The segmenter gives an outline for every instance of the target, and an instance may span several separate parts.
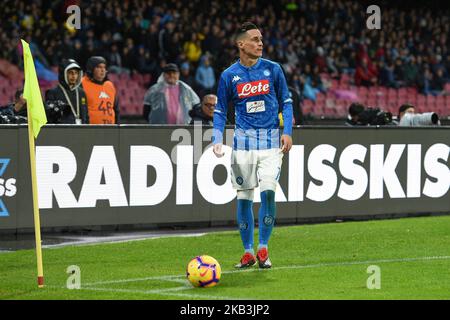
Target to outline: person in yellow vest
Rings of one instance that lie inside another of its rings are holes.
[[[85,92],[86,93],[90,124],[120,124],[119,103],[116,88],[112,82],[107,79],[106,60],[100,56],[93,56],[88,59],[86,67],[86,75],[82,81],[82,85]]]

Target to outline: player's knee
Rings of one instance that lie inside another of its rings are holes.
[[[262,192],[267,191],[271,191],[275,192],[276,190],[277,185],[277,181],[273,180],[263,180],[261,181],[260,182],[260,191]]]
[[[254,191],[253,189],[249,189],[247,190],[237,190],[237,199],[240,200],[248,200],[253,201],[254,197]]]

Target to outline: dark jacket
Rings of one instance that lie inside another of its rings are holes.
[[[63,60],[59,67],[59,85],[51,89],[46,92],[46,102],[47,104],[58,101],[62,101],[64,105],[61,119],[55,119],[56,123],[69,124],[76,124],[76,113],[83,124],[89,124],[89,120],[86,95],[81,85],[81,79],[83,75],[80,67],[74,60],[71,59],[67,60]],[[70,88],[67,81],[67,70],[75,68],[80,70],[79,80],[74,88]]]
[[[202,125],[213,125],[213,118],[210,117],[204,113],[201,107],[201,104],[197,104],[189,111],[189,115],[192,119],[190,123],[192,125],[196,122],[200,122],[201,120]]]

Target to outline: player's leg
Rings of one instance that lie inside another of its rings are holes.
[[[282,158],[283,155],[278,148],[266,150],[260,152],[260,160],[258,169],[260,180],[261,204],[258,216],[259,226],[259,241],[257,257],[260,268],[271,268],[271,263],[268,254],[268,243],[275,223],[276,213],[275,192],[281,170]]]
[[[250,190],[237,190],[237,220],[240,234],[241,238],[244,248],[244,255],[241,259],[239,263],[236,267],[241,268],[252,266],[256,263],[256,259],[254,253],[253,244],[254,246],[254,226],[253,205],[254,189]]]
[[[253,246],[254,242],[254,234],[253,198],[254,194],[253,189],[257,186],[258,182],[256,178],[256,171],[255,156],[252,151],[239,150],[234,152],[233,150],[231,162],[231,179],[233,187],[237,190],[237,220],[244,249],[244,254],[236,267],[241,268],[252,266],[256,263]]]

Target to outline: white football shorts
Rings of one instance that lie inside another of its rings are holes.
[[[233,187],[238,190],[246,190],[253,189],[260,186],[260,191],[270,190],[275,191],[280,176],[283,156],[281,149],[277,148],[261,150],[233,150],[231,157],[231,179]]]

